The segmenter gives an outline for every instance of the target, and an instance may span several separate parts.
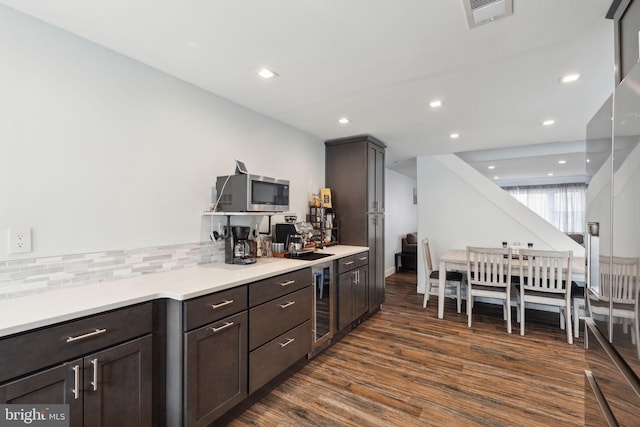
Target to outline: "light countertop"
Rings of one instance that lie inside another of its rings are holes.
[[[332,254],[332,256],[312,261],[278,258],[261,258],[253,265],[234,265],[222,263],[203,264],[198,266],[131,278],[45,292],[39,294],[0,300],[0,337],[9,335],[69,320],[160,298],[168,298],[176,300],[186,300],[288,272],[330,261],[365,251],[368,247],[337,245],[317,252]]]

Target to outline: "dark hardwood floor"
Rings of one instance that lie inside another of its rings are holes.
[[[422,295],[416,294],[416,274],[397,273],[387,279],[386,301],[382,310],[359,326],[343,339],[313,359],[304,367],[232,421],[231,426],[468,426],[483,425],[506,426],[582,426],[584,422],[584,354],[582,337],[572,345],[566,344],[566,335],[558,326],[558,314],[527,312],[526,336],[520,336],[514,313],[513,335],[507,334],[499,306],[478,304],[474,308],[473,328],[468,328],[465,314],[457,314],[454,300],[446,300],[444,321],[437,319],[437,297],[433,297],[426,310],[422,308]]]

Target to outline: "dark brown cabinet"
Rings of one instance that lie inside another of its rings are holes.
[[[166,426],[208,426],[229,410],[245,399],[247,394],[248,316],[248,294],[247,285],[237,287],[191,299],[183,302],[172,300],[167,301],[166,316]]]
[[[311,325],[313,293],[311,268],[299,270],[249,284],[249,298],[250,304],[249,317],[250,321],[249,340],[250,344],[249,363],[249,393],[255,392],[299,360],[303,358],[311,351],[312,337]]]
[[[75,397],[75,393],[78,389],[75,383],[77,377],[78,385],[82,382],[83,370],[76,368],[82,365],[82,359],[78,359],[8,383],[0,386],[0,403],[13,404],[69,404],[70,427],[81,427],[83,423],[83,410],[82,399]]]
[[[337,304],[338,314],[337,318],[338,324],[338,330],[342,330],[348,327],[365,314],[366,314],[369,308],[368,303],[368,293],[370,289],[368,285],[368,278],[369,268],[368,263],[369,253],[363,253],[343,258],[338,261],[338,278],[337,283],[338,291],[338,297]]]
[[[22,374],[26,365],[24,359],[35,362],[29,366],[34,373],[15,378],[0,384],[0,403],[53,404],[69,404],[71,426],[152,426],[152,367],[151,304],[145,304],[42,329],[0,340],[1,354],[6,355],[3,374],[9,376],[11,371]],[[60,356],[70,358],[60,362]],[[141,332],[147,335],[136,338]],[[135,324],[127,326],[135,318]]]
[[[340,225],[340,244],[368,246],[370,253],[368,268],[368,311],[372,313],[379,309],[385,298],[384,269],[384,235],[385,219],[384,215],[385,157],[385,144],[371,136],[363,135],[326,141],[326,166],[325,185],[331,189],[333,210]]]
[[[102,351],[85,357],[83,362],[84,370],[84,425],[89,426],[152,426],[151,410],[152,406],[152,339],[150,335]]]
[[[246,310],[235,315],[207,325],[187,333],[185,339],[186,357],[185,361],[186,377],[185,391],[186,413],[186,426],[193,426],[207,425],[241,401],[247,396],[247,337],[248,319]]]

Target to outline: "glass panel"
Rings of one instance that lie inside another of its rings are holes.
[[[332,268],[333,262],[322,264],[313,267],[313,284],[315,293],[314,298],[314,315],[313,326],[314,342],[324,341],[332,336],[332,313],[333,309],[332,298],[333,290],[332,292],[333,274]]]
[[[601,280],[607,274],[611,251],[611,216],[612,160],[611,156],[612,144],[612,130],[613,94],[603,105],[587,126],[586,169],[589,180],[586,195],[586,220],[587,224],[585,245],[587,253],[588,267],[587,291],[590,313],[602,334],[608,338],[610,325],[609,319],[610,307],[610,301],[607,289],[608,280]]]
[[[613,224],[611,270],[611,300],[612,304],[611,321],[612,341],[616,349],[632,368],[640,376],[640,340],[638,336],[638,257],[640,257],[640,67],[636,65],[616,89],[614,98],[613,183]]]

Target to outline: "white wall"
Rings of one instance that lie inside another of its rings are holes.
[[[524,244],[531,242],[538,249],[573,250],[575,256],[584,256],[584,248],[516,200],[490,180],[481,174],[455,155],[419,157],[417,163],[418,207],[418,239],[429,237],[433,261],[436,262],[440,254],[450,249],[463,249],[468,245],[500,247],[502,241],[517,242]],[[418,290],[424,293],[424,277],[421,254],[418,258]]]
[[[324,146],[322,141],[90,42],[0,6],[0,115],[3,121],[0,130],[0,260],[194,242],[206,238],[211,222],[200,214],[210,206],[211,190],[216,176],[234,173],[234,158],[245,160],[250,172],[291,180],[291,209],[304,219],[309,195],[317,192],[324,182]],[[33,229],[33,252],[25,255],[7,255],[5,229],[16,225],[26,225]]]
[[[395,263],[394,254],[401,251],[401,238],[408,233],[417,231],[418,224],[417,219],[417,206],[413,204],[413,190],[416,186],[416,180],[386,168],[385,174],[385,276],[395,273]]]

